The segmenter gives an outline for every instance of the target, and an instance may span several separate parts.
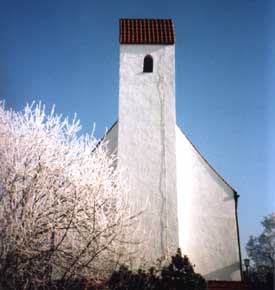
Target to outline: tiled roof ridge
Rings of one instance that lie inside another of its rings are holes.
[[[175,37],[174,24],[172,19],[167,19],[137,18],[134,19],[130,18],[121,18],[120,21],[120,33],[119,38],[120,44],[162,44],[171,45],[175,43]]]

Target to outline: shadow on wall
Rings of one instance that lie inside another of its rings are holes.
[[[217,280],[217,277],[219,277],[218,281],[219,280],[223,280],[227,281],[236,280],[238,281],[241,280],[240,275],[240,267],[239,263],[235,263],[231,265],[203,275],[206,280]]]

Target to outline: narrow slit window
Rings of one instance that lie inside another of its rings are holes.
[[[144,59],[143,72],[148,73],[152,73],[153,71],[153,59],[151,55],[146,55]]]

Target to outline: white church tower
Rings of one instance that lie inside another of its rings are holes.
[[[119,117],[118,140],[118,161],[122,168],[126,168],[131,189],[130,200],[134,199],[138,206],[146,208],[142,217],[144,224],[145,238],[149,241],[146,256],[158,257],[172,255],[178,247],[178,235],[176,172],[175,114],[175,53],[173,24],[171,20],[123,19],[120,22],[120,55],[119,78]]]
[[[142,229],[139,233],[145,256],[148,260],[155,261],[159,258],[172,256],[179,246],[196,266],[195,270],[202,274],[209,280],[241,280],[241,261],[237,211],[237,204],[238,194],[208,163],[176,124],[175,103],[175,33],[172,19],[120,19],[120,25],[119,99],[119,119],[108,132],[106,137],[110,151],[117,152],[118,165],[125,169],[125,176],[129,183],[130,189],[129,204],[135,210],[144,209],[141,219]]]

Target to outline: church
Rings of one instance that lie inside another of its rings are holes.
[[[181,248],[183,254],[187,255],[195,266],[195,271],[200,273],[208,280],[238,281],[242,280],[242,271],[237,211],[238,194],[215,170],[205,159],[191,142],[176,122],[175,97],[175,30],[173,20],[169,19],[120,19],[119,38],[120,45],[119,72],[119,113],[118,120],[105,135],[109,150],[117,155],[117,165],[122,167],[130,187],[129,200],[129,206],[145,208],[141,218],[144,255],[153,261],[161,257],[168,257],[175,254],[177,247]]]

